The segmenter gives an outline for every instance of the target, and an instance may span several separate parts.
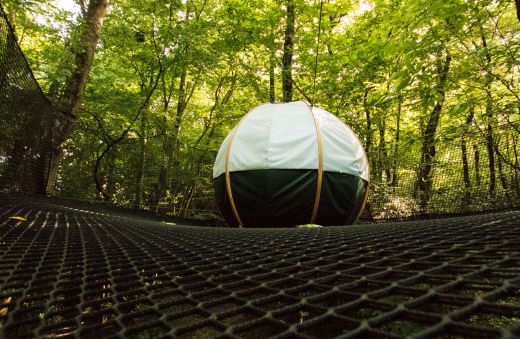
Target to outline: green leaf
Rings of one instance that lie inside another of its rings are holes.
[[[410,83],[411,79],[411,77],[410,76],[406,76],[402,78],[401,78],[397,84],[396,89],[397,92],[399,92],[406,87]]]

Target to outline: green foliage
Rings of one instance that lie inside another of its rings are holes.
[[[106,194],[112,202],[131,206],[137,197],[141,149],[145,151],[141,206],[183,215],[199,215],[208,209],[214,209],[211,185],[211,167],[220,143],[228,132],[246,112],[269,98],[269,64],[272,51],[276,57],[275,88],[280,100],[284,15],[284,2],[279,0],[171,0],[137,1],[112,1],[104,23],[102,40],[99,44],[81,112],[73,135],[67,144],[59,184],[60,194],[98,200]],[[433,191],[451,185],[460,186],[456,196],[465,196],[460,151],[453,166],[447,164],[449,143],[458,150],[462,136],[470,148],[480,146],[481,175],[490,175],[485,143],[490,132],[498,150],[493,156],[500,160],[509,185],[503,191],[516,192],[518,181],[520,102],[519,78],[520,42],[518,35],[520,28],[512,2],[503,0],[431,2],[417,0],[393,1],[383,0],[365,1],[337,0],[324,2],[315,93],[312,93],[319,6],[318,1],[300,0],[296,3],[296,29],[293,70],[296,86],[294,99],[316,96],[316,104],[336,114],[349,124],[370,149],[374,192],[383,192],[382,203],[393,209],[401,203],[408,205],[404,210],[417,211],[415,196],[394,198],[395,185],[413,191],[430,114],[438,102],[443,104],[434,138],[438,151],[433,164],[445,166],[433,171]],[[53,98],[57,97],[70,71],[77,32],[82,19],[81,12],[72,13],[56,7],[56,1],[7,0],[3,4],[10,16],[29,62],[45,91]],[[452,59],[445,88],[439,88],[439,64],[448,52]],[[470,178],[475,196],[486,190],[489,181],[482,179],[477,189],[477,175],[473,169]],[[93,175],[103,184],[101,193],[94,183]],[[101,157],[98,173],[93,174],[94,164]],[[166,175],[167,183],[161,188],[160,175]],[[469,112],[474,112],[474,119],[466,126]],[[470,160],[472,168],[478,165],[472,154]],[[459,181],[447,179],[455,172]],[[402,181],[392,182],[401,175]]]

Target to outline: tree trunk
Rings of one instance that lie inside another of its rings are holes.
[[[372,137],[371,120],[371,116],[370,109],[368,105],[368,96],[370,89],[371,88],[365,88],[364,93],[363,100],[363,104],[366,120],[366,130],[367,128],[365,139],[365,149],[367,156],[368,154],[369,160],[373,158],[371,153],[372,149]]]
[[[294,0],[286,0],[286,8],[287,14],[286,19],[285,38],[284,42],[283,65],[282,74],[283,96],[283,102],[291,102],[293,94],[292,71],[293,48],[294,46],[295,24]]]
[[[399,153],[400,128],[401,112],[402,99],[400,95],[398,99],[397,116],[396,128],[395,139],[394,154],[393,167],[392,187],[397,187],[398,183],[397,165],[398,161]]]
[[[187,191],[183,204],[179,212],[183,217],[187,217],[187,215],[191,201],[193,197],[195,189],[196,184],[194,183],[192,183]]]
[[[516,16],[518,19],[519,22],[520,20],[520,0],[515,0],[516,10]]]
[[[276,101],[275,90],[275,72],[276,58],[274,49],[270,49],[269,66],[269,100],[272,104]]]
[[[506,199],[505,203],[507,207],[511,207],[512,199],[509,191],[509,187],[506,175],[503,171],[502,157],[501,159],[500,155],[497,159],[498,174],[499,176],[502,188],[503,188]]]
[[[493,76],[490,69],[491,67],[491,56],[489,52],[486,37],[485,37],[483,28],[484,27],[480,26],[481,34],[482,45],[484,49],[487,63],[487,71],[485,87],[486,95],[486,116],[487,120],[486,141],[486,146],[488,153],[488,164],[490,181],[489,182],[489,189],[491,196],[494,196],[496,184],[495,161],[493,133],[492,121],[493,117],[493,101],[491,93],[491,85],[493,81]]]
[[[464,189],[465,187],[464,194],[464,201],[462,205],[463,207],[468,205],[467,204],[469,203],[470,199],[470,193],[471,183],[469,173],[469,169],[466,143],[465,136],[462,136],[461,141],[462,165],[463,163],[463,173]]]
[[[75,60],[73,70],[71,76],[67,79],[63,94],[59,100],[61,110],[68,115],[71,119],[64,119],[60,126],[54,126],[54,135],[52,149],[48,154],[49,160],[48,159],[49,167],[46,188],[46,192],[50,194],[54,192],[55,186],[58,176],[58,169],[59,163],[63,155],[64,145],[70,135],[83,98],[84,92],[93,61],[94,55],[101,33],[104,18],[106,13],[107,5],[107,0],[90,0],[86,14],[80,27],[77,50],[75,54]]]
[[[141,113],[140,139],[140,150],[138,162],[137,166],[136,183],[136,190],[134,204],[134,209],[140,209],[142,206],[142,202],[144,187],[144,173],[146,156],[147,140],[147,108],[145,107]]]
[[[186,101],[186,87],[187,69],[185,65],[181,75],[178,93],[178,98],[176,114],[174,119],[174,123],[171,129],[171,136],[166,138],[164,145],[165,154],[160,171],[157,189],[154,200],[154,208],[156,213],[159,213],[160,202],[163,198],[167,187],[169,183],[170,172],[173,160],[175,159],[177,152],[177,146],[180,129],[187,102]]]
[[[520,164],[519,159],[517,148],[517,138],[514,134],[513,137],[513,144],[514,164],[515,168],[518,168]],[[520,197],[520,171],[516,170],[514,172],[514,186],[517,193]]]
[[[100,155],[98,150],[96,153],[96,159],[93,171],[92,172],[93,179],[95,183],[97,193],[96,196],[100,198],[104,201],[108,201],[109,200],[109,196],[105,188],[104,187],[106,183],[106,181],[100,176],[101,164],[102,160],[109,152],[108,150],[104,150]]]
[[[108,170],[106,184],[107,185],[106,190],[108,197],[108,201],[112,200],[113,197],[116,192],[116,184],[115,186],[116,178],[116,168],[115,168],[117,156],[117,149],[113,149],[109,154],[107,163]]]
[[[503,188],[506,193],[506,196],[508,196],[508,192],[507,192],[509,187],[506,175],[505,174],[503,171],[503,167],[501,157],[498,157],[497,160],[497,165],[502,188]]]
[[[430,198],[432,185],[432,168],[436,152],[435,145],[435,140],[436,130],[438,125],[443,104],[445,98],[446,84],[451,60],[451,56],[447,50],[444,65],[439,59],[437,67],[439,77],[439,81],[437,87],[437,91],[440,96],[439,100],[435,104],[434,108],[430,114],[423,137],[423,143],[421,155],[421,163],[418,178],[418,188],[420,192],[420,207],[422,211],[425,211]]]
[[[109,202],[114,194],[115,189],[114,184],[115,166],[116,152],[110,150],[113,148],[107,148],[103,153],[103,155],[98,155],[96,160],[95,165],[93,172],[93,178],[95,182],[96,186],[97,195],[96,196],[105,202]],[[101,165],[102,158],[106,158],[105,165],[104,167],[107,169],[107,173],[100,175]]]
[[[480,186],[481,184],[480,173],[480,155],[478,147],[475,143],[473,146],[474,148],[474,156],[475,174],[475,178],[477,186]]]
[[[488,155],[488,159],[489,177],[490,178],[489,185],[489,190],[492,197],[495,194],[496,182],[494,144],[492,121],[493,115],[492,99],[489,87],[487,87],[486,92],[487,92],[486,107],[486,116],[488,121],[486,131],[486,146]]]
[[[385,119],[381,119],[383,120],[378,124],[379,134],[379,153],[378,160],[379,158],[378,167],[378,174],[382,182],[382,178],[383,172],[385,175],[385,180],[388,185],[391,179],[391,175],[390,170],[388,164],[388,154],[386,144],[385,136],[386,124]]]
[[[470,194],[471,183],[470,179],[468,158],[467,153],[466,136],[474,116],[474,110],[475,109],[471,108],[470,114],[467,116],[461,140],[462,163],[463,165],[463,177],[465,190],[465,194],[464,198],[463,207],[468,205],[471,197]]]

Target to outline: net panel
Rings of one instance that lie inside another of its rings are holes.
[[[0,334],[8,338],[72,336],[78,337],[115,336],[138,338],[173,336],[194,338],[219,336],[228,338],[299,337],[335,337],[390,338],[403,337],[512,338],[520,335],[520,212],[508,212],[456,218],[345,227],[287,229],[238,229],[183,226],[127,216],[106,214],[89,206],[69,205],[54,200],[22,198],[9,195],[0,197]]]
[[[495,153],[494,187],[491,192],[490,170],[485,136],[475,134],[472,142],[468,143],[466,156],[468,177],[464,177],[464,164],[460,145],[462,137],[437,141],[437,155],[432,165],[431,184],[426,205],[421,205],[421,198],[424,193],[417,187],[418,175],[421,168],[420,149],[401,145],[404,149],[395,162],[392,156],[383,157],[377,151],[369,154],[372,166],[368,205],[362,219],[376,221],[499,210],[520,207],[520,172],[515,161],[516,155],[512,138],[496,139],[496,148],[500,150],[502,159]],[[212,167],[215,154],[203,149],[189,148],[181,149],[167,195],[156,205],[155,199],[163,152],[159,141],[150,136],[148,140],[146,165],[144,169],[141,208],[148,210],[196,218],[220,218],[220,212],[215,202],[212,184]],[[112,178],[113,195],[111,202],[125,207],[135,207],[136,184],[135,167],[139,157],[136,152],[138,140],[129,139],[121,144],[106,170],[108,182]],[[64,162],[73,166],[62,166],[62,175],[59,195],[73,198],[94,200],[98,198],[90,171],[95,159],[88,163],[88,156],[77,156],[85,151],[73,146],[70,156],[65,157]],[[508,136],[518,134],[513,127],[504,126],[501,131]],[[500,160],[501,168],[496,165]]]
[[[384,156],[378,152],[371,153],[372,170],[369,205],[364,217],[374,220],[379,220],[421,217],[499,210],[520,207],[520,167],[518,167],[517,140],[519,126],[506,124],[495,128],[501,132],[494,133],[493,150],[494,166],[490,168],[489,161],[488,144],[484,133],[479,131],[466,135],[447,138],[440,136],[436,144],[436,155],[433,161],[430,178],[431,190],[421,190],[418,185],[419,172],[424,165],[419,150],[405,147],[405,151],[397,157]]]
[[[9,24],[2,8],[0,6],[0,190],[7,191],[18,191],[38,193],[45,193],[47,182],[49,166],[49,155],[53,148],[54,132],[59,129],[66,116],[56,111],[43,93],[33,75],[24,55],[18,46],[16,38]]]

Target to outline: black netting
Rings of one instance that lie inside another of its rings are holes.
[[[11,195],[0,198],[0,329],[7,338],[34,336],[49,337],[72,335],[83,337],[116,335],[135,338],[151,338],[165,335],[192,338],[203,338],[221,335],[228,338],[299,337],[330,337],[391,338],[404,336],[466,338],[511,338],[520,335],[520,212],[512,212],[446,219],[343,227],[287,229],[238,229],[183,226],[119,215],[108,215],[89,206],[63,204],[54,200],[25,200]]]
[[[54,136],[68,116],[56,111],[42,92],[30,69],[2,10],[0,17],[0,228],[0,337],[118,337],[147,338],[166,336],[201,338],[218,336],[230,338],[274,337],[327,337],[394,338],[407,336],[453,338],[497,337],[511,338],[520,336],[520,213],[516,211],[455,218],[345,227],[278,229],[237,229],[182,226],[183,219],[171,218],[160,221],[156,215],[142,211],[129,212],[112,206],[46,198],[29,198],[8,192],[47,193],[53,154],[58,148]],[[498,210],[520,206],[520,191],[517,147],[519,127],[495,122],[492,138],[479,130],[437,136],[435,158],[429,163],[421,157],[420,142],[380,148],[369,154],[372,169],[371,196],[364,217],[376,220],[433,215]],[[160,135],[149,135],[139,204],[135,204],[136,188],[135,159],[139,157],[138,139],[131,132],[108,155],[99,170],[112,204],[130,206],[186,217],[219,218],[211,187],[211,168],[215,150],[182,144],[172,165],[177,174],[166,186],[164,198],[156,195],[165,150]],[[63,156],[55,193],[84,200],[101,199],[92,180],[95,149],[102,143],[93,131],[100,126],[91,119],[78,119],[76,133]],[[424,181],[418,183],[425,166],[431,167]]]
[[[56,111],[43,93],[35,79],[23,54],[18,45],[14,34],[1,7],[0,8],[0,190],[45,193],[49,174],[49,155],[53,148],[53,132],[60,128],[60,123],[65,120],[66,116]]]
[[[440,136],[436,144],[436,154],[432,164],[429,189],[421,189],[418,184],[419,173],[425,165],[421,158],[420,148],[413,145],[403,146],[404,150],[396,157],[384,155],[380,152],[373,152],[370,157],[372,169],[369,204],[364,216],[373,220],[381,220],[397,218],[407,218],[498,210],[520,207],[520,169],[518,161],[517,145],[519,126],[508,124],[496,127],[493,142],[489,144],[483,131],[476,131],[470,134],[448,137]],[[493,149],[494,166],[490,167],[488,145]]]

